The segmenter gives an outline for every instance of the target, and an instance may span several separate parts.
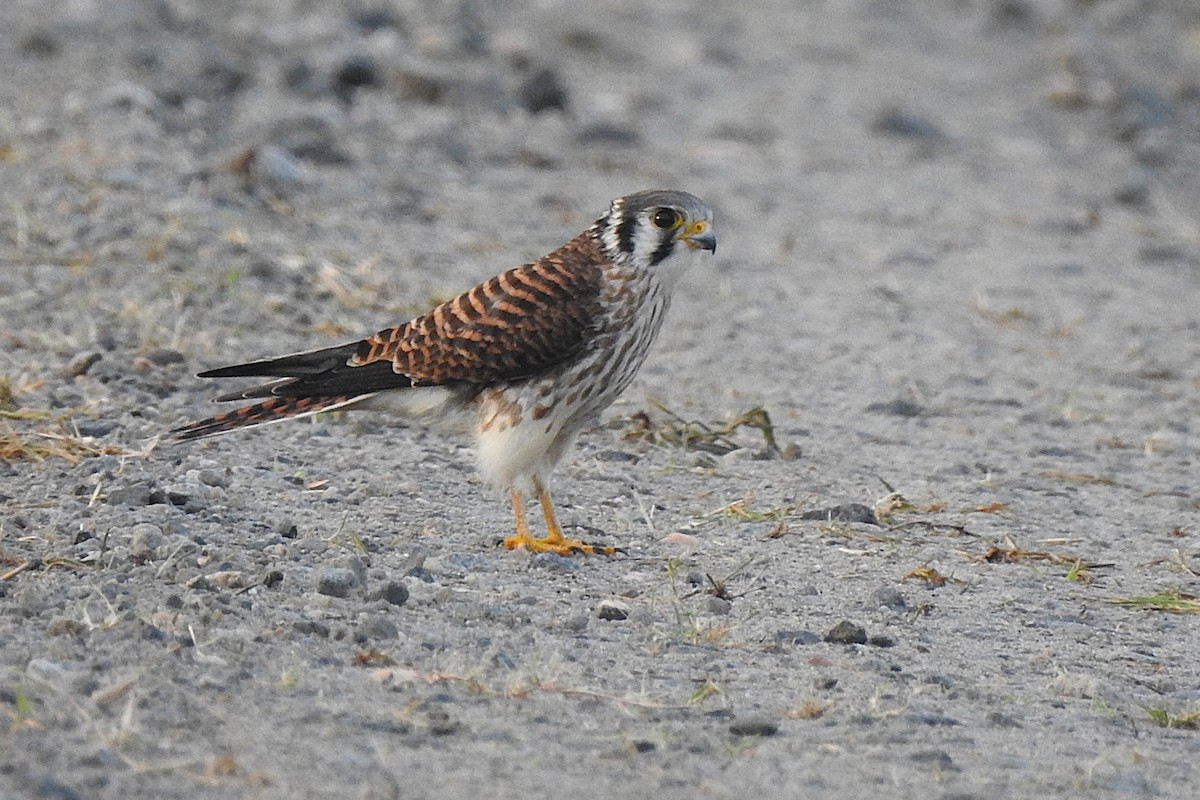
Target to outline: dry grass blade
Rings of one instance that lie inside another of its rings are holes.
[[[18,575],[27,570],[36,567],[38,562],[32,560],[26,560],[18,563],[13,568],[0,573],[0,581],[6,581]]]
[[[55,418],[53,414],[48,411],[31,409],[9,408],[0,408],[0,418],[19,421],[41,421]]]
[[[1004,546],[994,545],[982,553],[962,553],[965,557],[978,562],[1014,564],[1024,562],[1044,562],[1068,567],[1065,577],[1069,580],[1081,583],[1089,583],[1093,580],[1092,570],[1114,567],[1114,563],[1094,563],[1074,555],[1042,550],[1027,550],[1008,540]]]
[[[1085,484],[1104,485],[1109,486],[1116,485],[1116,481],[1112,478],[1108,476],[1068,472],[1060,470],[1052,470],[1045,473],[1045,477],[1055,480],[1077,484]]]
[[[923,582],[928,586],[932,588],[938,588],[945,585],[949,579],[934,568],[926,566],[913,569],[901,577],[904,580],[918,580]]]
[[[1177,715],[1173,715],[1164,708],[1147,708],[1148,714],[1153,722],[1161,727],[1195,731],[1200,729],[1200,711],[1190,712]]]
[[[1192,613],[1200,613],[1200,598],[1177,590],[1170,590],[1147,596],[1111,598],[1108,602],[1115,605],[1179,614]]]
[[[753,496],[747,493],[743,498],[732,502],[706,513],[705,517],[718,517],[732,520],[738,522],[760,522],[770,520],[780,520],[794,516],[798,510],[795,506],[776,506],[763,511],[754,510],[750,508],[753,501]]]
[[[1042,561],[1059,564],[1072,565],[1079,562],[1078,557],[1047,551],[1039,551],[1027,550],[1014,546],[992,546],[982,553],[968,555],[973,560],[994,563],[1018,563],[1024,561]]]
[[[76,560],[64,557],[54,556],[42,559],[34,558],[19,561],[8,556],[0,554],[0,563],[16,565],[10,569],[0,572],[0,582],[9,580],[26,571],[38,569],[50,570],[56,568],[63,568],[81,571],[88,569],[88,565]]]
[[[98,445],[87,442],[77,437],[47,432],[33,432],[29,434],[23,434],[10,429],[0,433],[0,460],[6,461],[23,460],[40,461],[53,458],[60,458],[74,465],[85,459],[103,455],[120,455],[127,454],[120,448],[109,445]]]
[[[780,452],[769,415],[762,407],[756,406],[723,423],[709,423],[687,419],[659,403],[653,402],[654,409],[666,415],[666,420],[654,420],[647,411],[640,411],[624,419],[625,427],[623,438],[645,441],[661,447],[675,447],[723,455],[743,447],[731,438],[739,428],[751,428],[760,432],[768,449],[776,454]]]
[[[972,560],[993,563],[1017,563],[1027,561],[1040,561],[1057,564],[1072,566],[1082,565],[1082,568],[1090,569],[1112,567],[1112,563],[1091,563],[1074,555],[1049,551],[1029,550],[1019,547],[1009,539],[1004,546],[994,545],[990,547],[983,553],[963,554]]]

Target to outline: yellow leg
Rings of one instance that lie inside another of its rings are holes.
[[[619,549],[609,546],[591,545],[578,540],[565,537],[558,522],[550,494],[540,479],[536,475],[531,479],[547,525],[548,535],[543,539],[536,539],[531,536],[526,520],[522,497],[517,490],[511,490],[517,534],[503,540],[504,546],[510,549],[523,549],[533,552],[553,552],[563,556],[577,554],[591,555],[595,554],[614,555]]]
[[[539,540],[531,535],[527,525],[524,507],[524,499],[518,490],[512,489],[511,494],[516,531],[516,535],[508,537],[503,540],[503,545],[510,549],[526,549],[534,552]]]
[[[558,522],[551,497],[547,489],[540,479],[534,476],[532,480],[540,504],[547,527],[548,535],[544,541],[548,544],[561,544],[568,541],[562,533],[561,528]]]

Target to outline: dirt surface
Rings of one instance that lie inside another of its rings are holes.
[[[1169,613],[1200,591],[1200,13],[1193,2],[522,3],[328,3],[279,0],[6,0],[0,56],[0,790],[2,798],[883,797],[1195,797],[1200,775],[1200,615]],[[716,208],[720,249],[681,284],[665,333],[636,383],[555,474],[561,516],[574,532],[627,549],[617,558],[564,559],[495,549],[512,524],[506,500],[477,479],[468,442],[365,414],[335,416],[182,447],[157,440],[166,429],[211,412],[216,387],[191,375],[205,367],[343,342],[393,323],[574,236],[620,195],[652,186],[691,190]],[[759,405],[769,413],[776,449],[753,427],[721,428]],[[1164,593],[1149,609],[1112,603]]]

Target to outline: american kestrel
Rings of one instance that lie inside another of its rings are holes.
[[[712,212],[699,198],[681,191],[649,190],[613,200],[607,213],[575,238],[540,259],[505,272],[409,321],[350,344],[200,372],[201,378],[272,377],[271,382],[219,396],[216,401],[269,398],[171,431],[176,439],[189,440],[337,409],[377,410],[473,431],[481,469],[487,480],[511,493],[516,533],[502,541],[508,548],[569,554],[614,553],[616,548],[589,545],[563,536],[545,480],[575,436],[630,384],[660,329],[676,283],[693,254],[716,251]],[[540,503],[549,533],[545,538],[532,537],[527,523],[522,488],[528,484]]]

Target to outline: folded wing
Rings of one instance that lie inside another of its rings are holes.
[[[428,386],[447,386],[471,395],[471,389],[536,377],[575,357],[593,332],[600,308],[601,258],[597,243],[586,233],[543,258],[497,276],[413,320],[382,331],[360,342],[209,370],[198,375],[205,378],[269,377],[275,380],[218,396],[219,401],[261,398],[284,398],[287,402],[268,401],[178,429],[176,435],[192,438],[352,405],[380,392]]]

